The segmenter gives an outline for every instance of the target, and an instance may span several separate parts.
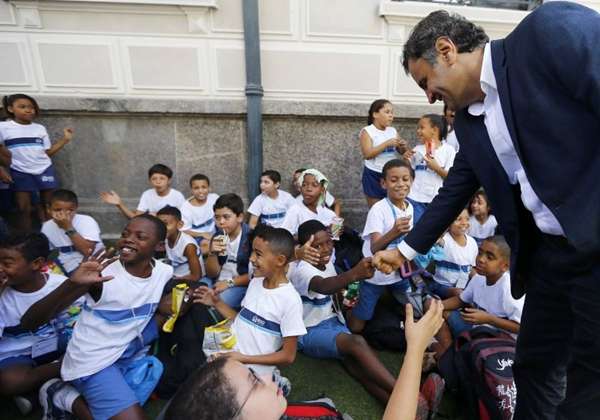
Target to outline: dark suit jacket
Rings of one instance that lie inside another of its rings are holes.
[[[491,42],[493,68],[503,111],[512,140],[532,188],[557,218],[570,244],[592,258],[600,258],[600,14],[580,5],[564,2],[552,2],[543,5],[530,14],[505,39]],[[464,109],[457,112],[455,124],[460,150],[443,186],[418,223],[405,239],[408,244],[420,253],[426,252],[462,209],[480,186],[485,188],[501,231],[511,247],[511,268],[512,292],[515,297],[523,296],[528,259],[535,244],[532,239],[536,230],[531,213],[524,208],[515,187],[509,184],[508,178],[493,149],[481,116],[475,118]]]

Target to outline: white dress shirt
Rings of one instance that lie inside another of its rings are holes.
[[[484,50],[480,81],[481,88],[485,95],[484,101],[471,104],[467,109],[470,114],[476,116],[483,115],[486,128],[493,148],[501,164],[508,176],[510,183],[514,185],[519,182],[521,190],[521,199],[524,205],[532,214],[537,227],[544,233],[564,236],[564,232],[558,221],[545,204],[539,198],[531,186],[513,144],[504,116],[498,92],[496,80],[493,70],[490,44],[487,43]],[[406,258],[413,259],[418,253],[404,242],[398,244],[398,249]]]

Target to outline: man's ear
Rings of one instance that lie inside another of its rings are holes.
[[[443,62],[451,66],[456,61],[458,50],[456,46],[452,40],[446,36],[442,36],[437,39],[435,43],[435,49],[441,60]]]

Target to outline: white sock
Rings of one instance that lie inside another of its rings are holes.
[[[53,402],[56,407],[64,411],[71,413],[73,413],[72,407],[74,402],[81,394],[72,386],[66,383],[60,390],[56,392],[53,398]]]

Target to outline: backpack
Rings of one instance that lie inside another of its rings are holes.
[[[367,322],[362,334],[366,341],[374,348],[378,350],[389,350],[403,352],[406,350],[406,346],[405,333],[403,327],[404,317],[400,315],[395,311],[380,301],[376,307],[373,318]]]
[[[339,240],[334,241],[335,253],[335,258],[334,265],[338,273],[340,273],[348,271],[356,265],[363,257],[362,251],[363,241],[358,233],[354,230],[345,226]]]
[[[515,357],[515,350],[516,342],[508,333],[486,326],[479,326],[463,333],[455,340],[454,345],[439,360],[438,367],[449,389],[456,391],[466,399],[466,408],[470,418],[485,420],[511,420],[513,416],[516,402],[516,387],[513,376],[512,367]]]
[[[321,398],[313,401],[289,403],[284,414],[281,418],[281,420],[351,420],[350,416],[344,415],[338,411],[332,401],[328,398]]]

